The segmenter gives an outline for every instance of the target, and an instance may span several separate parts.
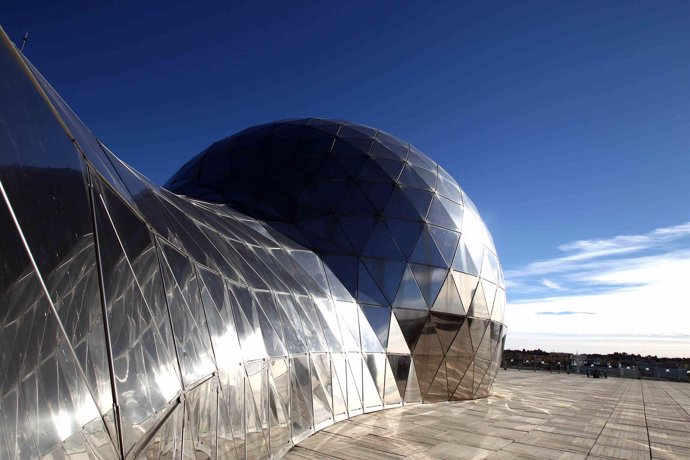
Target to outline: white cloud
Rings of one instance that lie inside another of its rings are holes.
[[[682,225],[657,229],[645,234],[619,236],[608,239],[584,240],[564,244],[558,248],[568,255],[531,263],[519,269],[505,272],[509,298],[506,320],[509,327],[509,337],[507,347],[532,348],[524,345],[535,341],[529,337],[537,337],[545,341],[540,348],[574,352],[574,346],[581,342],[599,350],[588,351],[622,351],[658,354],[690,356],[690,298],[688,286],[690,282],[690,222]],[[595,315],[575,314],[589,311]]]
[[[550,289],[555,290],[565,290],[562,286],[555,282],[551,280],[544,278],[541,282],[544,286]]]
[[[583,262],[590,262],[595,259],[622,256],[643,251],[656,249],[685,238],[690,238],[690,221],[680,225],[656,229],[648,233],[640,235],[622,235],[607,239],[580,240],[564,244],[558,247],[561,252],[565,252],[567,255],[551,259],[533,262],[517,270],[510,270],[505,273],[506,279],[519,279],[524,277],[572,271],[580,267]]]

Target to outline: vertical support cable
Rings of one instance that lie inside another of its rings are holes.
[[[96,264],[99,286],[102,314],[102,320],[104,329],[107,359],[108,363],[114,414],[118,444],[121,458],[125,459],[125,453],[120,408],[116,385],[116,381],[114,364],[109,326],[104,280],[101,261],[100,242],[98,235],[98,226],[95,205],[96,198],[94,192],[93,183],[91,177],[91,172],[87,167],[89,205],[90,205],[93,232],[94,236]]]

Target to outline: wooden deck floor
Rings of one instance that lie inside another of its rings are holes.
[[[421,459],[594,459],[598,458],[631,459],[690,459],[690,384],[614,378],[594,379],[583,376],[512,370],[500,370],[494,389],[494,396],[482,400],[414,405],[362,415],[333,425],[304,440],[287,453],[286,459],[398,459],[402,458]]]

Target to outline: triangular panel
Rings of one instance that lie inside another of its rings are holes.
[[[407,266],[404,273],[397,293],[392,305],[398,308],[408,308],[424,310],[428,308],[425,300],[420,290],[416,280],[409,266]]]

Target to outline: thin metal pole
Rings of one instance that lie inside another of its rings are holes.
[[[96,264],[99,286],[102,314],[102,318],[104,330],[111,388],[117,435],[121,458],[125,458],[124,442],[122,430],[122,425],[119,402],[116,384],[114,361],[112,354],[112,347],[109,326],[104,279],[102,268],[100,247],[101,242],[98,236],[98,226],[96,212],[96,199],[93,187],[90,170],[87,168],[89,184],[89,202],[91,210],[92,223],[94,235]]]

